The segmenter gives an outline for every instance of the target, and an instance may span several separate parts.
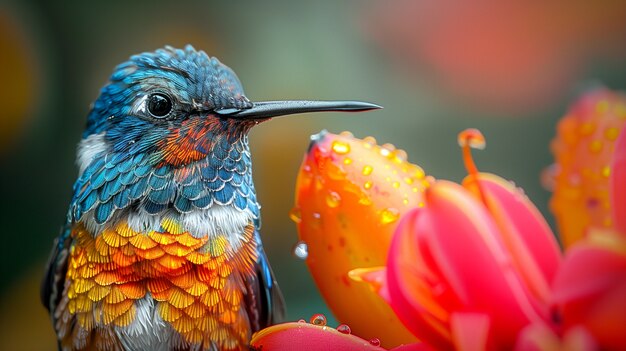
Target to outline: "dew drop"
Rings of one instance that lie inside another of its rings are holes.
[[[400,163],[406,161],[408,157],[407,153],[405,150],[401,149],[397,149],[395,153],[396,157],[400,162]]]
[[[382,147],[390,151],[394,151],[396,149],[394,145],[389,143],[386,143],[382,145]]]
[[[320,326],[324,326],[327,324],[327,320],[324,314],[314,314],[310,319],[310,323],[316,325]]]
[[[370,175],[372,173],[373,169],[373,167],[369,165],[367,165],[363,167],[362,174],[366,176]]]
[[[411,164],[411,165],[408,170],[408,173],[412,176],[418,179],[421,179],[425,177],[425,174],[424,170],[420,167],[416,165]]]
[[[341,324],[335,329],[339,332],[345,334],[351,334],[351,329],[348,325],[344,324]]]
[[[308,245],[303,241],[298,241],[294,246],[292,251],[294,256],[302,260],[306,259],[308,256]]]
[[[377,338],[373,338],[369,340],[369,343],[374,346],[380,346],[381,343],[379,339]]]
[[[289,212],[289,216],[292,221],[298,224],[299,223],[301,222],[301,212],[300,208],[296,206],[297,207],[293,207]]]
[[[365,181],[364,188],[367,189],[371,189],[373,185],[372,181],[367,181],[366,183]]]
[[[618,128],[613,127],[611,128],[606,129],[605,134],[605,138],[609,140],[609,141],[613,141],[616,140],[619,135],[620,131]]]
[[[396,189],[400,187],[400,182],[396,181],[395,182],[394,181],[392,185],[394,189],[395,187]]]
[[[307,323],[306,320],[302,319],[300,319],[299,318],[298,323]]]
[[[335,140],[337,141],[333,141],[332,146],[332,150],[336,153],[341,155],[346,154],[350,152],[350,146],[348,143],[341,141]]]
[[[590,135],[594,132],[596,127],[595,126],[594,124],[590,122],[585,122],[587,123],[582,123],[579,128],[579,133],[584,136],[586,136]]]
[[[380,149],[380,155],[384,157],[387,157],[391,154],[390,150],[387,149],[383,147],[383,148]]]
[[[599,153],[602,149],[603,145],[601,141],[597,140],[593,141],[589,144],[589,150],[593,153]]]
[[[394,208],[388,208],[381,211],[380,220],[382,224],[387,224],[392,223],[398,220],[400,214],[398,210]]]
[[[604,113],[608,110],[610,105],[609,101],[605,100],[602,100],[598,102],[596,106],[596,111],[599,113]]]
[[[343,160],[343,163],[346,165],[350,165],[352,163],[352,159],[347,157]]]
[[[363,139],[364,145],[364,147],[369,149],[370,148],[375,145],[376,145],[377,142],[375,138],[371,136],[368,136]]]
[[[368,206],[372,204],[372,202],[371,198],[367,195],[363,193],[361,193],[361,195],[359,198],[359,204],[363,205]]]
[[[312,217],[316,220],[322,219],[321,218],[321,214],[317,212],[314,212],[312,215]]]
[[[352,138],[354,137],[353,133],[352,133],[349,131],[343,131],[339,133],[340,136]]]
[[[341,201],[341,198],[339,194],[335,192],[331,191],[327,194],[326,199],[326,203],[330,208],[334,208],[338,207]]]

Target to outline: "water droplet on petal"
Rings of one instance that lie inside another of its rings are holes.
[[[601,141],[599,140],[594,140],[596,141],[592,141],[589,145],[589,150],[593,153],[599,153],[602,149],[603,145]]]
[[[407,160],[408,156],[406,151],[401,149],[397,149],[395,153],[396,158],[401,162],[403,162]]]
[[[381,343],[379,339],[377,338],[373,338],[369,340],[369,343],[374,346],[380,346]]]
[[[347,156],[343,161],[344,164],[346,165],[350,165],[352,163],[352,159],[348,158]]]
[[[350,145],[348,143],[340,141],[334,141],[332,144],[332,149],[335,153],[343,155],[349,153],[350,149]]]
[[[366,176],[371,174],[373,170],[373,167],[369,165],[365,165],[362,171],[362,174]]]
[[[382,147],[390,151],[394,151],[396,149],[394,145],[389,143],[386,143],[382,145]]]
[[[372,204],[372,200],[367,194],[363,193],[361,193],[359,199],[359,204],[363,205],[368,206]]]
[[[289,216],[292,221],[298,224],[299,223],[301,222],[301,212],[300,208],[296,206],[297,207],[293,207],[289,212]]]
[[[339,135],[344,137],[348,137],[352,138],[354,137],[353,133],[352,133],[349,131],[342,131]]]
[[[307,323],[306,320],[302,319],[300,319],[299,318],[298,323]]]
[[[327,194],[326,198],[326,202],[329,207],[334,208],[338,207],[341,201],[340,195],[338,193],[331,191]]]
[[[375,138],[371,136],[368,136],[363,139],[364,144],[363,145],[363,146],[368,149],[377,144],[377,142]]]
[[[335,329],[339,332],[345,334],[351,334],[351,329],[348,325],[344,324],[341,324]]]
[[[327,320],[324,314],[314,314],[310,319],[310,323],[316,325],[320,326],[324,326],[327,324]]]
[[[373,185],[372,181],[367,181],[366,183],[365,181],[364,188],[367,189],[371,189],[371,188]]]
[[[302,260],[306,259],[308,256],[308,245],[303,241],[299,241],[294,245],[292,253],[298,258]]]
[[[398,220],[400,214],[398,210],[394,208],[388,208],[381,211],[380,220],[382,224],[387,224],[392,223]]]
[[[384,157],[386,157],[390,155],[391,154],[390,150],[387,149],[383,147],[383,148],[380,149],[380,155]]]

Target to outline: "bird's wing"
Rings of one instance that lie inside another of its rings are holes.
[[[253,331],[257,331],[273,324],[281,322],[284,318],[285,312],[285,303],[281,292],[275,279],[262,245],[258,231],[255,231],[255,237],[257,241],[258,258],[255,264],[255,275],[248,278],[245,280],[247,292],[246,297],[246,307]]]
[[[54,240],[52,250],[46,266],[46,272],[43,278],[40,293],[41,302],[50,312],[51,315],[54,319],[54,311],[60,300],[65,281],[70,244],[72,239],[70,235],[71,229],[69,225],[66,225],[59,236]]]

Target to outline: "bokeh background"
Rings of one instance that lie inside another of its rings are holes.
[[[548,193],[540,185],[540,171],[552,161],[549,146],[557,120],[579,93],[602,84],[615,89],[626,89],[626,1],[559,0],[548,2],[533,2],[368,0],[295,2],[286,0],[256,2],[204,1],[109,1],[96,3],[4,0],[0,5],[0,303],[0,350],[53,350],[53,332],[38,296],[39,283],[50,246],[64,220],[76,171],[74,163],[75,150],[91,103],[115,66],[133,54],[169,45],[180,46],[189,43],[226,63],[237,72],[250,99],[360,99],[384,105],[384,110],[362,114],[323,114],[276,119],[253,130],[251,137],[255,181],[263,209],[263,232],[266,249],[287,301],[289,319],[307,318],[315,312],[330,314],[319,296],[304,263],[292,255],[292,246],[297,240],[295,225],[287,218],[293,199],[296,173],[311,134],[324,129],[334,132],[349,130],[359,137],[373,135],[381,143],[389,142],[407,151],[411,162],[419,164],[432,176],[458,181],[465,175],[455,137],[462,128],[481,128],[487,139],[487,149],[475,156],[480,169],[500,174],[520,185],[548,218]]]

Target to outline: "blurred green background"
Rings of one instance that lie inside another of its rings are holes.
[[[358,99],[380,104],[386,109],[359,115],[323,114],[277,119],[253,129],[251,137],[255,181],[263,209],[263,232],[266,249],[287,300],[289,319],[307,318],[316,312],[330,314],[318,294],[304,263],[290,254],[297,237],[295,225],[287,217],[293,201],[296,171],[308,144],[308,136],[324,128],[336,133],[350,129],[358,138],[372,135],[381,143],[389,142],[407,151],[410,159],[435,177],[459,181],[465,175],[455,135],[466,127],[479,127],[487,138],[487,149],[475,155],[479,168],[515,180],[551,221],[547,206],[549,195],[540,185],[539,174],[551,161],[549,146],[556,122],[579,93],[600,83],[619,90],[626,86],[626,3],[622,1],[591,2],[578,0],[543,3],[470,1],[285,1],[242,2],[216,1],[179,1],[163,3],[152,1],[62,2],[5,0],[0,6],[0,185],[2,199],[0,213],[0,350],[53,350],[53,331],[38,297],[38,286],[51,243],[64,220],[75,175],[74,155],[89,107],[116,64],[137,53],[168,45],[179,46],[189,43],[226,63],[237,72],[250,99]]]

